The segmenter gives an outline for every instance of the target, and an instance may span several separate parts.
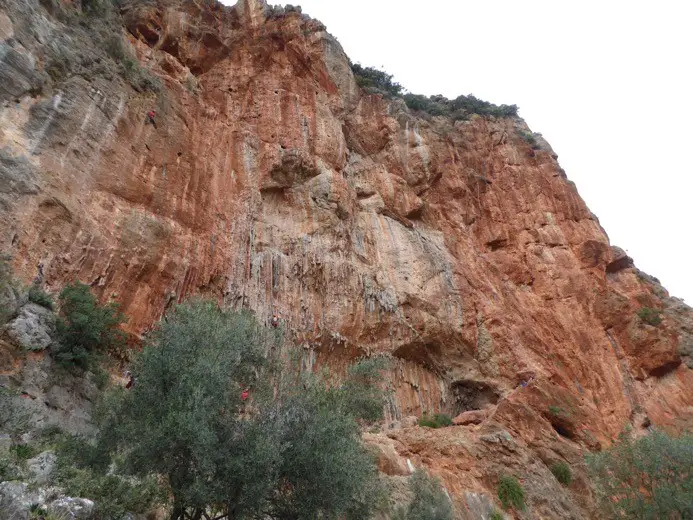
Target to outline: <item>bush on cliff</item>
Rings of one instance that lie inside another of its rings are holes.
[[[453,511],[451,502],[437,478],[429,476],[424,470],[417,469],[410,479],[410,488],[413,494],[413,499],[406,510],[400,509],[395,515],[396,520],[452,520],[453,516]]]
[[[86,370],[94,366],[94,360],[102,353],[108,352],[115,353],[124,345],[124,333],[119,329],[119,325],[125,321],[125,317],[119,312],[116,304],[100,305],[91,292],[89,286],[78,282],[66,286],[61,292],[58,299],[60,311],[56,324],[58,335],[58,341],[52,348],[52,355],[59,364],[69,367],[75,366]]]
[[[453,424],[451,417],[445,414],[437,414],[430,416],[425,412],[422,417],[419,421],[419,426],[427,427],[432,428],[438,428],[450,426]]]
[[[365,91],[372,94],[380,94],[388,98],[402,98],[410,110],[424,112],[434,116],[447,116],[457,120],[465,120],[475,113],[482,116],[505,117],[517,117],[519,108],[515,105],[496,105],[477,98],[473,94],[461,95],[454,99],[449,99],[442,95],[426,96],[418,94],[408,93],[403,94],[404,88],[398,83],[393,80],[393,75],[371,67],[364,67],[358,64],[350,64],[356,83]]]
[[[648,520],[663,519],[686,519],[693,518],[693,435],[687,434],[677,438],[658,431],[654,431],[648,435],[635,440],[625,434],[621,436],[619,442],[606,451],[588,456],[587,461],[593,484],[597,491],[599,501],[606,514],[614,518],[623,518]]]
[[[520,483],[515,477],[507,475],[502,475],[499,481],[497,495],[504,509],[507,509],[512,506],[519,511],[523,510],[525,506],[525,498],[524,491]]]
[[[214,518],[268,518],[276,520],[306,518],[368,518],[379,500],[379,492],[376,465],[360,441],[359,419],[371,419],[382,412],[382,395],[378,388],[379,364],[371,362],[358,364],[349,371],[343,384],[328,384],[327,373],[315,375],[284,369],[285,363],[272,353],[278,351],[278,337],[261,327],[250,314],[224,311],[212,302],[197,301],[180,305],[160,323],[131,367],[137,381],[131,390],[113,389],[107,396],[99,414],[100,442],[120,462],[121,471],[141,477],[163,475],[173,498],[171,519],[196,518],[214,511]],[[243,401],[242,390],[250,388],[250,397]]]
[[[561,461],[553,464],[550,467],[551,472],[560,483],[567,486],[572,482],[572,473],[567,463]]]
[[[41,288],[33,284],[28,291],[28,300],[31,302],[44,307],[52,311],[54,307],[54,303],[50,295]]]
[[[662,322],[662,316],[661,318],[662,311],[658,309],[647,307],[642,307],[636,312],[641,321],[652,326],[659,326]]]
[[[372,67],[363,67],[357,63],[350,65],[356,81],[360,87],[368,92],[373,93],[382,94],[388,97],[395,97],[400,95],[403,89],[401,85],[393,81],[393,76]]]

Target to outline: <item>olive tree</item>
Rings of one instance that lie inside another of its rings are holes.
[[[618,443],[606,451],[588,456],[587,460],[593,483],[598,493],[603,508],[613,517],[649,520],[662,519],[675,519],[679,520],[693,518],[693,437],[689,434],[676,438],[659,431],[654,431],[638,440],[624,434]]]
[[[122,470],[141,477],[163,475],[173,498],[170,520],[218,518],[296,520],[309,519],[368,518],[377,504],[379,493],[376,466],[360,441],[359,420],[374,420],[382,411],[382,393],[378,387],[378,364],[370,361],[356,364],[339,383],[327,374],[300,374],[279,357],[278,331],[271,332],[260,326],[251,314],[225,311],[209,301],[195,301],[180,305],[159,324],[131,368],[136,380],[131,390],[115,389],[108,395],[100,411],[100,443],[121,461]],[[249,388],[250,397],[243,401],[242,392]]]

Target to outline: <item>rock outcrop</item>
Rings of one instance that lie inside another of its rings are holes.
[[[138,59],[117,70],[108,48],[89,43],[89,27],[64,14],[78,7],[40,0],[6,0],[0,7],[1,64],[0,74],[0,248],[13,256],[16,270],[29,282],[42,261],[49,290],[77,278],[91,285],[104,301],[115,300],[129,317],[127,329],[135,340],[172,304],[192,294],[204,294],[233,306],[252,308],[266,322],[277,312],[289,337],[305,349],[307,365],[328,363],[338,369],[360,355],[388,355],[394,360],[389,379],[395,391],[387,411],[389,424],[424,411],[457,415],[480,409],[479,423],[436,430],[414,427],[393,430],[382,462],[396,475],[405,471],[392,452],[441,476],[461,515],[480,510],[503,472],[513,471],[524,483],[530,505],[526,518],[586,518],[595,514],[580,462],[585,450],[608,445],[628,423],[640,428],[650,423],[675,430],[691,427],[693,414],[693,313],[613,246],[542,138],[534,148],[521,137],[528,129],[520,118],[473,117],[465,122],[413,112],[401,101],[364,93],[356,84],[346,54],[321,23],[295,11],[272,10],[259,0],[242,0],[234,7],[190,0],[122,1],[124,52],[134,52]],[[560,487],[546,466],[559,459],[573,464],[578,477],[570,489]],[[653,308],[662,322],[645,322],[637,312]],[[163,88],[155,90],[143,72],[155,75]],[[147,124],[146,112],[156,109],[156,124]]]

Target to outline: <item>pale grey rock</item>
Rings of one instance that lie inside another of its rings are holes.
[[[53,337],[55,334],[55,315],[51,310],[33,303],[28,303],[20,308],[18,316],[5,326],[5,330],[7,334],[12,340],[25,349],[29,351],[34,351],[43,350],[49,347],[53,342]]]

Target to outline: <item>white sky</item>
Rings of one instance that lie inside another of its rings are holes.
[[[628,251],[639,268],[659,278],[671,294],[693,302],[691,214],[693,203],[693,163],[688,155],[693,149],[693,3],[688,0],[584,0],[571,2],[564,0],[294,0],[307,14],[322,21],[343,46],[352,61],[384,69],[410,91],[426,95],[441,94],[451,97],[470,93],[494,103],[517,104],[524,119],[534,131],[542,133],[558,154],[561,164],[609,235],[612,243]]]

